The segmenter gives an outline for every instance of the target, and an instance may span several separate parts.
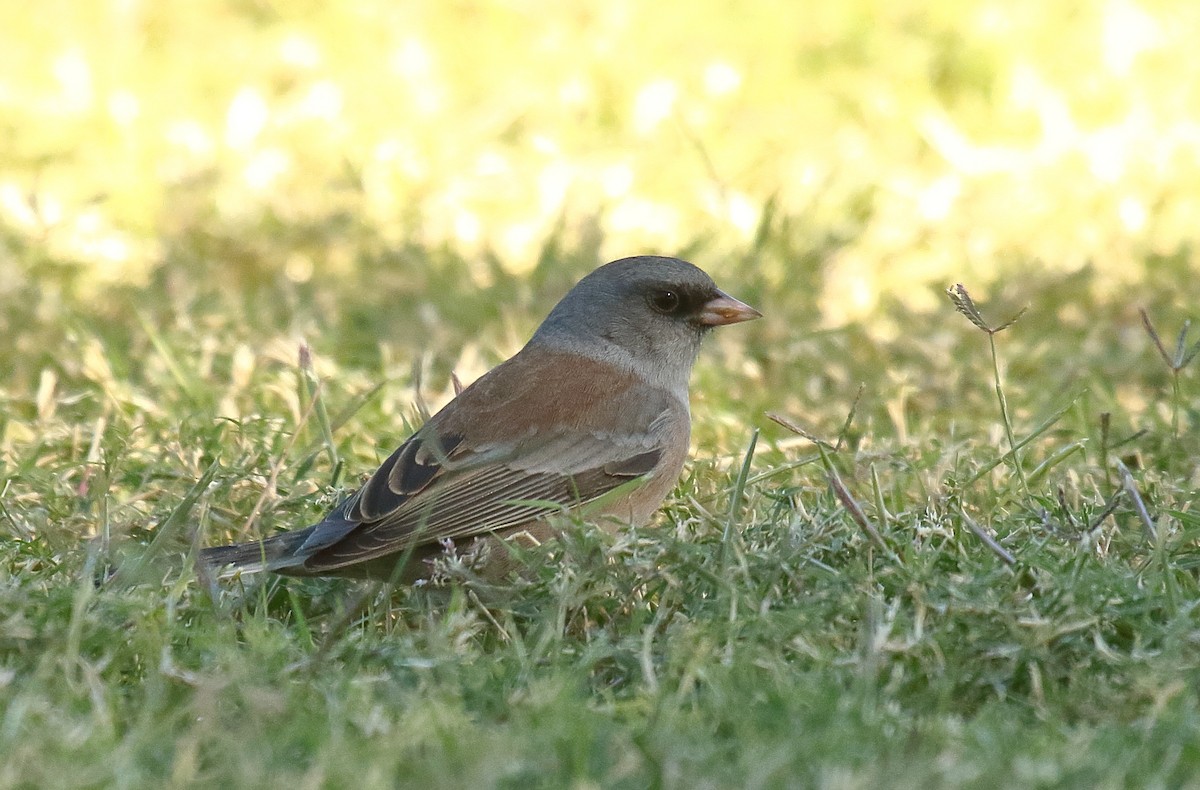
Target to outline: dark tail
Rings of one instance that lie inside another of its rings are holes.
[[[265,571],[283,571],[303,563],[309,553],[297,554],[301,547],[315,529],[310,527],[305,529],[275,535],[262,540],[203,549],[200,556],[201,561],[221,577],[227,577],[239,572],[244,574]]]

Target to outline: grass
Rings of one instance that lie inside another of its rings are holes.
[[[1195,364],[1194,161],[1187,157],[1188,9],[993,9],[958,3],[829,6],[788,27],[768,3],[749,5],[734,26],[715,4],[686,17],[699,52],[660,40],[677,10],[665,5],[624,18],[571,3],[552,13],[488,4],[392,15],[367,3],[309,12],[208,2],[136,17],[99,2],[60,22],[9,10],[8,127],[12,155],[0,179],[0,705],[0,786],[895,787],[1180,787],[1200,784],[1200,515],[1197,511],[1200,403]],[[609,256],[645,250],[685,253],[767,317],[713,334],[693,377],[693,459],[655,524],[607,538],[565,522],[563,540],[528,552],[529,578],[486,589],[453,565],[444,588],[395,590],[338,580],[199,579],[191,562],[198,546],[312,523],[463,382],[514,352],[569,284]],[[568,164],[574,181],[559,203],[537,192]],[[1131,35],[1094,52],[1088,42],[1114,24]],[[254,116],[257,95],[268,113],[257,138],[236,120]],[[1124,63],[1143,22],[1160,37]],[[340,113],[315,113],[332,85],[343,93]],[[638,98],[675,92],[674,116]],[[1070,112],[1074,132],[1051,124],[1056,100]],[[964,133],[968,151],[948,143],[946,123]],[[1097,145],[1124,141],[1103,163]],[[612,56],[641,47],[643,61]]]

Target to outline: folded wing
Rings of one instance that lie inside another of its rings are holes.
[[[597,370],[579,387],[578,360],[568,388],[561,361],[543,353],[535,364],[521,364],[521,354],[477,381],[391,455],[364,486],[315,526],[298,552],[305,572],[320,573],[402,552],[411,547],[447,539],[460,540],[531,523],[551,511],[581,507],[653,471],[663,458],[674,421],[687,420],[686,407],[668,393],[639,384],[635,379],[594,361]],[[515,432],[504,421],[513,414],[526,416],[521,430]]]

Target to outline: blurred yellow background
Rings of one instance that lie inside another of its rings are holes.
[[[1200,6],[1191,2],[932,2],[740,0],[736,2],[275,2],[95,0],[88,2],[7,3],[0,7],[0,227],[11,249],[37,248],[90,294],[148,280],[172,244],[201,234],[225,239],[204,252],[241,271],[269,270],[298,283],[340,275],[359,265],[349,222],[385,243],[451,248],[470,261],[492,255],[511,274],[531,269],[549,237],[611,258],[638,252],[688,253],[719,272],[721,256],[753,254],[765,234],[802,239],[758,255],[764,282],[785,286],[798,267],[822,265],[821,320],[834,324],[867,314],[883,295],[897,295],[919,310],[937,296],[914,283],[996,278],[1010,263],[1070,271],[1094,264],[1096,287],[1108,289],[1148,276],[1148,260],[1190,254],[1200,220]],[[4,280],[39,277],[25,255],[0,260]],[[478,264],[470,273],[483,286],[493,270]]]

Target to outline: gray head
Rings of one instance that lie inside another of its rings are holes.
[[[719,290],[706,273],[689,262],[667,257],[641,256],[618,260],[599,267],[581,280],[555,307],[536,332],[531,343],[553,345],[627,367],[671,387],[685,386],[704,334],[717,326],[760,318],[759,312]]]

